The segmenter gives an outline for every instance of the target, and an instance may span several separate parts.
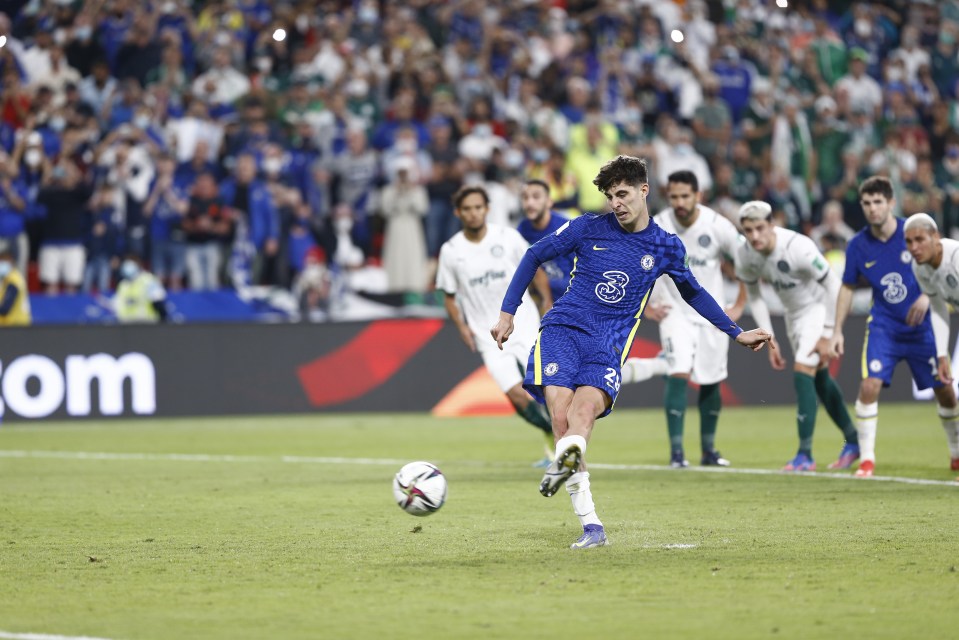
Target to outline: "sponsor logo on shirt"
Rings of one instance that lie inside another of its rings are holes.
[[[487,286],[494,281],[504,279],[507,277],[506,271],[494,271],[490,270],[482,275],[469,280],[469,286]]]

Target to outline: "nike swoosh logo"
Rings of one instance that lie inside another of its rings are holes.
[[[594,244],[593,249],[595,251],[609,250],[605,247],[600,247]]]
[[[864,266],[868,269],[875,265],[877,261],[873,260],[875,261],[866,262]]]

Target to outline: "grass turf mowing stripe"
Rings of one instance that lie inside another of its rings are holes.
[[[354,458],[340,457],[268,456],[208,454],[113,453],[107,452],[0,450],[0,458],[32,458],[86,460],[118,460],[123,461],[146,460],[199,462],[278,462],[300,464],[334,464],[376,466],[391,466],[407,464],[408,460],[385,458]],[[690,472],[780,476],[784,475],[845,480],[889,482],[914,485],[951,487],[959,488],[959,482],[891,476],[873,476],[869,478],[858,478],[850,474],[814,472],[784,472],[780,470],[721,467],[691,467],[681,470],[663,465],[618,464],[590,463],[590,468],[619,471],[666,471],[672,473]],[[515,466],[510,464],[463,460],[447,460],[436,462],[440,464],[450,463],[471,466]]]

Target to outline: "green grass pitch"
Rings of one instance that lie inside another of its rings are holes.
[[[577,553],[567,547],[581,532],[564,490],[547,500],[537,492],[541,472],[529,466],[542,450],[540,435],[517,419],[438,419],[423,415],[356,415],[10,424],[0,427],[0,632],[127,639],[206,638],[552,638],[567,634],[585,638],[947,638],[959,627],[959,484],[949,469],[945,439],[932,405],[881,406],[877,475],[938,481],[928,484],[848,479],[850,472],[809,476],[741,473],[748,469],[777,470],[795,453],[795,429],[792,408],[726,409],[720,422],[719,447],[740,474],[666,469],[666,429],[659,411],[618,411],[598,424],[589,451],[594,498],[612,541],[609,547]],[[402,462],[420,459],[436,461],[451,483],[443,510],[427,518],[411,518],[393,503],[390,480]],[[822,471],[840,450],[840,435],[820,410],[815,453]],[[694,408],[687,418],[687,453],[697,463],[698,427]]]

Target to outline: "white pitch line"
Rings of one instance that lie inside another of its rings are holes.
[[[406,464],[409,460],[386,458],[363,458],[296,456],[285,455],[276,457],[251,455],[103,452],[61,451],[0,450],[0,458],[29,458],[91,460],[217,462],[277,462],[299,464],[333,464],[371,466],[393,466]],[[677,469],[662,465],[590,463],[591,468],[608,470],[631,471],[665,471],[671,473],[714,473],[773,476],[797,476],[840,480],[888,482],[915,485],[952,487],[959,488],[959,482],[939,480],[889,476],[874,476],[870,478],[857,478],[851,474],[815,472],[786,472],[770,469],[722,467],[692,467]],[[511,466],[481,461],[457,460],[437,461],[437,462],[475,466]]]
[[[959,481],[949,481],[889,476],[873,476],[869,478],[860,478],[850,474],[814,472],[785,472],[780,470],[747,468],[717,467],[689,467],[682,469],[661,465],[634,465],[589,463],[590,468],[617,470],[668,471],[674,473],[698,472],[703,473],[721,473],[751,475],[778,476],[799,476],[841,480],[889,482],[916,485],[959,487]]]
[[[17,633],[4,631],[0,631],[0,639],[15,640],[107,640],[109,639],[84,636],[70,636],[49,634],[29,633]]]

